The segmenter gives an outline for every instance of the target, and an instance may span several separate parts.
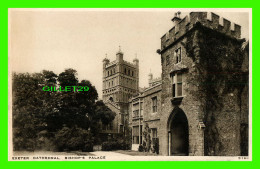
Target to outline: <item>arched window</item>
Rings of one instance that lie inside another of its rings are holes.
[[[124,70],[125,74],[127,73],[126,67]]]
[[[112,102],[113,102],[113,98],[111,97],[108,99]]]
[[[128,70],[128,74],[130,77],[130,70]]]
[[[132,71],[132,76],[134,76],[134,71]]]
[[[108,77],[109,75],[109,70],[107,73]]]

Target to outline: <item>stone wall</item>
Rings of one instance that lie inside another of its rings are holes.
[[[248,121],[246,118],[248,114],[248,90],[245,85],[249,82],[244,77],[242,70],[242,64],[244,60],[244,56],[241,52],[241,44],[243,41],[235,38],[240,36],[240,27],[235,25],[234,32],[227,28],[230,23],[224,20],[224,24],[223,28],[219,29],[219,25],[215,24],[218,20],[217,16],[212,15],[211,25],[207,25],[209,21],[204,19],[206,13],[191,13],[190,18],[197,18],[203,23],[196,23],[192,28],[177,39],[169,40],[162,39],[161,64],[162,62],[162,114],[160,120],[160,153],[163,155],[168,155],[168,129],[169,131],[168,121],[173,109],[177,106],[182,109],[187,117],[189,126],[189,155],[219,155],[224,156],[241,154],[241,130],[246,130],[241,128],[241,115],[245,116],[243,121]],[[177,67],[185,68],[183,80],[183,96],[182,101],[178,104],[172,104],[172,89],[170,75]],[[177,48],[181,48],[182,55],[182,59],[181,63],[176,64],[174,53]],[[202,121],[206,126],[205,130],[200,128],[199,125]],[[166,57],[170,57],[168,65]]]

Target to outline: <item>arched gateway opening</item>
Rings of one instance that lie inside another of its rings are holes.
[[[169,118],[168,123],[168,145],[169,155],[172,156],[188,156],[189,154],[189,139],[188,122],[187,118],[184,112],[179,108],[175,108],[172,112]]]

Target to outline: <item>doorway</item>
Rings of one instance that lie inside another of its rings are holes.
[[[177,109],[174,109],[169,118],[168,125],[168,131],[169,155],[172,156],[188,156],[189,154],[189,137],[188,122],[187,118],[185,114],[180,108],[175,108]]]

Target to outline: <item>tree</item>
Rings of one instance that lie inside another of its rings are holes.
[[[144,140],[143,141],[143,145],[145,152],[149,152],[151,149],[151,136],[150,135],[151,131],[149,127],[148,123],[145,123],[145,128],[143,132]]]
[[[55,134],[55,144],[57,147],[59,151],[69,150],[72,151],[78,150],[89,151],[93,151],[93,138],[90,132],[79,127],[75,126],[71,128],[65,126]]]
[[[52,142],[59,147],[56,148],[71,149],[78,147],[86,150],[89,145],[91,150],[92,133],[95,133],[99,122],[101,121],[105,124],[110,123],[115,118],[115,114],[101,101],[97,101],[98,95],[95,86],[92,85],[90,81],[84,80],[78,83],[77,71],[73,69],[67,69],[57,76],[53,71],[44,70],[40,73],[29,74],[29,73],[13,73],[13,141],[15,150],[33,150],[51,145]],[[43,91],[44,86],[62,87],[69,86],[87,86],[88,91]],[[57,140],[62,140],[67,143],[63,146],[57,145]],[[86,142],[85,138],[87,138],[91,142]],[[47,139],[48,145],[43,142]],[[71,139],[72,133],[75,135]],[[84,143],[86,147],[83,146],[83,139]]]
[[[68,86],[76,86],[78,84],[77,71],[73,69],[69,68],[71,69],[65,69],[65,71],[59,74],[58,78],[59,84],[59,85],[63,87]]]
[[[44,104],[44,95],[40,87],[44,85],[44,77],[39,73],[32,74],[26,73],[22,73],[18,74],[14,73],[13,76],[12,96],[13,102],[12,112],[13,118],[13,135],[14,149],[17,150],[21,149],[30,150],[34,150],[36,146],[37,133],[44,128],[45,124],[44,120],[41,120],[44,114],[46,108]]]
[[[114,112],[105,105],[102,100],[100,100],[96,102],[96,113],[94,119],[97,120],[101,120],[102,124],[108,125],[109,123],[113,121],[116,115],[116,113]]]

